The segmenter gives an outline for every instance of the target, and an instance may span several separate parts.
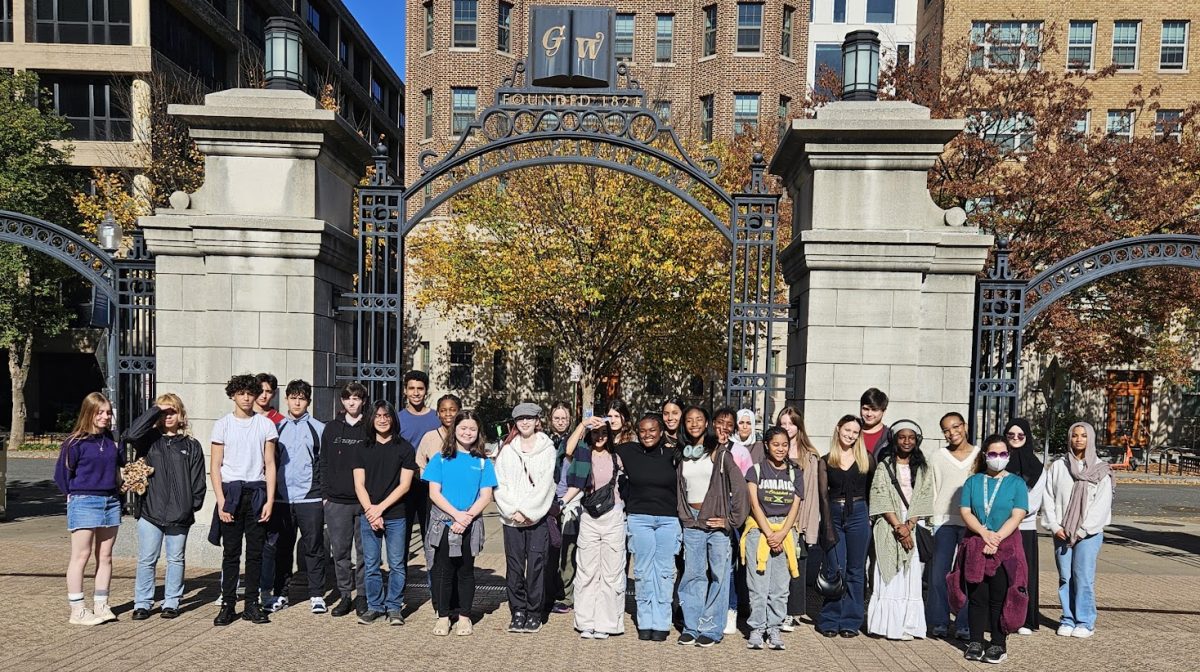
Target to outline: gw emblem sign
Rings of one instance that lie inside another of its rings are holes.
[[[530,81],[535,86],[563,88],[610,88],[614,86],[615,70],[612,49],[612,38],[615,22],[614,9],[553,6],[532,6],[530,12],[530,42],[529,57]]]

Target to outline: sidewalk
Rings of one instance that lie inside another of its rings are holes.
[[[311,615],[303,603],[273,616],[271,625],[254,626],[242,620],[226,628],[213,627],[218,572],[198,569],[189,571],[181,618],[171,621],[154,616],[145,622],[130,621],[134,563],[128,559],[116,560],[111,602],[121,621],[92,629],[68,626],[63,577],[68,545],[63,517],[43,516],[0,526],[0,641],[4,642],[0,670],[225,670],[238,660],[275,670],[377,669],[385,665],[413,669],[505,670],[615,669],[693,672],[698,669],[737,670],[766,665],[771,669],[899,671],[980,669],[985,666],[965,662],[956,644],[939,641],[891,642],[865,637],[824,639],[808,624],[785,636],[787,652],[747,651],[742,633],[709,650],[637,641],[631,618],[626,619],[626,635],[605,641],[580,641],[568,616],[555,616],[537,636],[504,633],[508,618],[503,592],[503,552],[495,519],[488,520],[489,538],[479,561],[476,634],[469,638],[435,638],[430,632],[434,623],[420,557],[412,561],[407,599],[411,610],[406,627],[360,626],[353,619]],[[1059,610],[1050,540],[1042,538],[1041,571],[1043,628],[1034,637],[1010,637],[1010,660],[999,669],[1095,672],[1099,670],[1196,670],[1192,641],[1200,626],[1200,523],[1153,523],[1118,518],[1108,534],[1097,574],[1101,615],[1096,636],[1088,640],[1058,638],[1052,633]]]

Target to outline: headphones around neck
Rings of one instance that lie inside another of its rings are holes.
[[[682,455],[685,460],[697,460],[705,455],[705,448],[703,444],[693,446],[685,444],[682,450]]]

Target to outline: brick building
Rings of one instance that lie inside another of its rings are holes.
[[[924,0],[918,14],[918,41],[921,57],[944,67],[961,67],[963,57],[982,67],[1024,65],[1011,59],[1024,59],[1034,52],[1047,32],[1052,30],[1059,52],[1039,54],[1039,67],[1066,70],[1096,71],[1116,63],[1119,72],[1093,85],[1092,108],[1081,113],[1078,130],[1116,135],[1146,135],[1168,129],[1181,110],[1200,99],[1200,74],[1195,29],[1200,17],[1200,3],[1193,0],[1145,0],[1135,3],[1117,3],[1095,0]],[[1161,87],[1160,110],[1146,112],[1140,119],[1128,105],[1134,86],[1141,85],[1146,92]],[[968,52],[954,46],[965,40],[974,45]],[[953,57],[959,62],[942,61]]]

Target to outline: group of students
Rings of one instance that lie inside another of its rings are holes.
[[[753,411],[708,410],[672,399],[634,421],[626,403],[613,400],[601,416],[583,418],[572,431],[570,409],[559,403],[546,420],[536,403],[517,404],[508,434],[489,452],[481,419],[451,394],[427,408],[428,377],[418,370],[404,375],[406,404],[399,414],[387,400],[370,404],[364,386],[352,382],[341,389],[341,415],[323,424],[307,413],[313,390],[304,380],[288,383],[286,415],[270,408],[276,381],[269,374],[234,376],[225,389],[235,408],[213,426],[210,472],[217,501],[209,540],[223,545],[222,604],[215,625],[233,622],[243,540],[246,547],[244,619],[260,624],[287,602],[297,541],[313,613],[324,613],[326,556],[331,556],[339,595],[334,617],[357,611],[359,622],[401,625],[408,545],[413,523],[420,524],[438,635],[471,635],[475,561],[485,544],[481,514],[494,502],[502,526],[511,632],[538,632],[549,613],[573,613],[574,628],[586,639],[623,635],[628,553],[632,554],[638,639],[661,642],[669,638],[677,595],[681,644],[708,647],[737,632],[739,606],[748,606],[749,649],[784,649],[781,632],[792,631],[806,611],[807,585],[814,584],[824,600],[814,624],[822,636],[855,637],[862,631],[894,640],[948,636],[952,626],[971,660],[1003,662],[1008,633],[1030,634],[1038,628],[1036,527],[1038,518],[1053,535],[1063,609],[1058,635],[1086,638],[1095,630],[1094,566],[1111,513],[1113,482],[1107,464],[1096,456],[1094,429],[1085,422],[1070,427],[1068,453],[1043,468],[1027,421],[1014,419],[1004,433],[970,445],[963,416],[952,411],[940,420],[945,447],[922,447],[923,430],[911,420],[885,425],[887,395],[873,387],[862,395],[859,413],[840,418],[824,456],[811,442],[798,409],[787,406],[759,437]],[[165,541],[168,568],[161,617],[178,616],[187,532],[204,500],[204,464],[199,442],[188,435],[186,412],[178,396],[166,393],[123,436],[154,471],[134,508],[140,542],[133,619],[150,617],[156,560]],[[116,493],[124,455],[111,430],[111,403],[92,393],[60,455],[55,479],[67,497],[72,550],[67,579],[72,623],[91,625],[115,619],[107,605],[112,545],[122,509]],[[98,558],[94,609],[83,607],[83,568],[92,554]],[[807,577],[808,555],[822,556],[816,576]],[[387,551],[388,581],[382,580],[383,549]]]

